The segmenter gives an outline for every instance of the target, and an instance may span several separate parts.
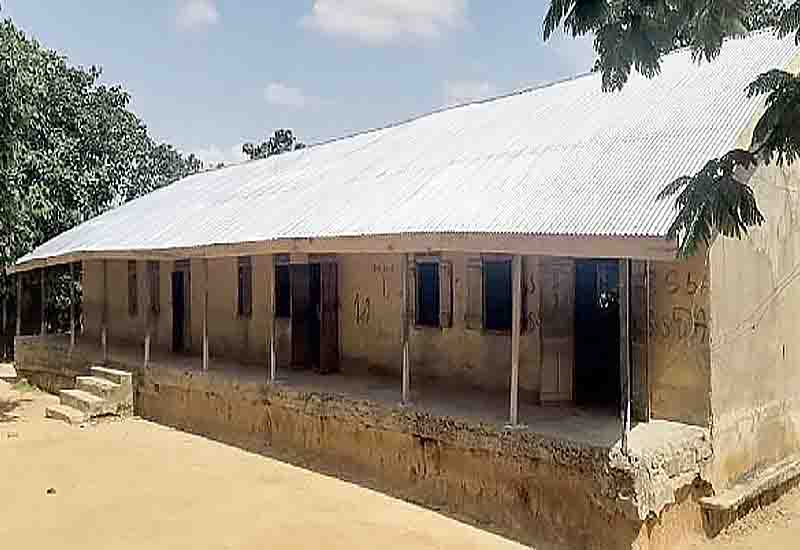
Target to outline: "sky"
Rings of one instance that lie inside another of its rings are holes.
[[[560,36],[543,43],[541,24],[548,0],[227,0],[83,0],[76,2],[45,0],[4,0],[2,14],[45,46],[66,55],[73,65],[102,66],[104,83],[120,84],[132,94],[132,109],[144,120],[154,138],[174,144],[180,151],[195,153],[208,163],[241,161],[242,142],[262,141],[278,128],[291,128],[303,142],[312,143],[391,123],[454,104],[497,95],[586,72],[593,60],[591,40]]]

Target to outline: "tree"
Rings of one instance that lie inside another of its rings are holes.
[[[144,123],[129,110],[130,96],[121,87],[100,85],[101,70],[95,66],[88,69],[70,66],[65,57],[45,49],[18,29],[9,18],[0,23],[0,294],[12,294],[5,272],[9,264],[38,245],[104,211],[199,170],[200,162],[194,156],[184,157],[168,144],[157,144],[148,134]]]
[[[291,129],[278,129],[274,133],[268,140],[257,145],[249,142],[244,144],[242,149],[244,154],[246,154],[250,160],[262,159],[271,156],[301,149],[307,147],[304,143],[297,141]]]
[[[552,0],[542,26],[546,41],[558,27],[574,37],[594,33],[595,69],[602,73],[602,87],[604,91],[620,90],[624,87],[633,68],[649,79],[659,74],[661,57],[678,47],[689,47],[696,61],[711,61],[719,54],[724,38],[771,26],[778,37],[794,34],[796,43],[800,44],[800,0],[787,5],[781,0],[681,0],[671,3],[660,0]],[[746,89],[748,97],[765,95],[767,108],[757,123],[751,145],[747,150],[737,149],[710,161],[697,173],[678,178],[665,187],[659,195],[662,199],[676,195],[677,217],[668,232],[668,237],[679,239],[678,256],[690,256],[703,243],[708,244],[716,233],[741,239],[751,227],[763,223],[764,218],[758,207],[752,188],[739,177],[761,163],[789,163],[800,157],[800,78],[779,69],[774,69],[757,77]]]

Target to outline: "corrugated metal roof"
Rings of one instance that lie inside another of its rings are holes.
[[[321,144],[300,151],[191,176],[87,222],[59,236],[22,258],[20,264],[74,253],[149,250],[287,239],[427,233],[494,233],[544,235],[664,237],[675,213],[670,202],[655,200],[660,189],[675,177],[696,171],[704,162],[729,150],[761,102],[745,98],[744,88],[759,72],[786,65],[797,51],[792,36],[780,41],[764,31],[742,39],[726,41],[718,60],[697,65],[686,50],[665,57],[660,77],[649,80],[635,74],[621,93],[602,93],[599,75],[592,74],[499,98],[448,109],[388,127]]]

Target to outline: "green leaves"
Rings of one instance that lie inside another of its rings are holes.
[[[597,57],[594,69],[602,73],[602,86],[605,91],[620,90],[626,83],[633,69],[649,78],[660,73],[660,63],[662,56],[678,47],[690,47],[695,60],[711,60],[717,56],[725,37],[740,35],[748,31],[776,24],[784,10],[782,0],[552,0],[543,22],[543,34],[546,41],[559,27],[572,36],[595,34],[594,47]]]
[[[248,156],[250,160],[260,159],[286,152],[302,149],[306,147],[304,143],[297,141],[291,129],[278,129],[274,133],[268,140],[257,145],[252,143],[245,143],[242,149],[244,154]]]
[[[795,32],[795,42],[800,45],[800,0],[795,0],[792,4],[786,7],[782,11],[776,25],[776,31],[779,37],[783,37]]]
[[[775,69],[759,75],[747,88],[748,97],[767,94],[765,111],[754,128],[752,148],[764,162],[769,163],[775,158],[779,164],[792,162],[800,157],[800,78],[785,71]]]
[[[63,56],[45,49],[18,30],[10,20],[0,21],[0,269],[48,239],[116,205],[146,193],[200,169],[200,162],[194,157],[185,158],[169,145],[154,143],[140,119],[129,110],[130,96],[122,87],[98,85],[101,70],[95,66],[88,69],[70,67]]]
[[[722,158],[709,160],[695,175],[679,177],[663,189],[658,198],[663,200],[676,194],[675,205],[679,212],[668,232],[668,237],[679,241],[678,257],[688,257],[695,253],[702,242],[708,245],[717,232],[729,237],[741,238],[746,234],[749,227],[763,223],[764,218],[758,207],[751,187],[739,179],[745,179],[746,172],[756,166],[756,156],[752,153],[739,148],[726,153]]]
[[[543,38],[547,39],[560,27],[574,36],[593,33],[597,57],[593,70],[602,73],[603,91],[619,90],[624,87],[633,69],[650,79],[659,73],[661,57],[678,47],[689,47],[696,61],[710,61],[718,55],[725,38],[772,26],[780,38],[795,32],[795,41],[800,45],[800,0],[787,5],[781,0],[552,0],[543,23]],[[669,237],[680,239],[679,256],[687,256],[695,252],[701,243],[708,244],[716,233],[741,239],[749,228],[764,221],[751,188],[736,178],[760,162],[790,163],[800,158],[800,77],[775,69],[759,76],[747,89],[748,98],[766,94],[766,109],[754,128],[753,141],[748,151],[737,149],[709,162],[694,175],[678,178],[665,187],[658,198],[664,199],[677,195],[675,202],[678,214],[669,231]]]

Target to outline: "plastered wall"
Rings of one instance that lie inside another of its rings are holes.
[[[344,364],[353,368],[364,367],[399,375],[401,368],[402,288],[402,257],[398,255],[347,255],[340,257],[341,349]],[[511,333],[493,333],[478,329],[468,329],[465,321],[467,256],[462,254],[443,254],[438,257],[453,264],[453,325],[447,328],[413,327],[409,336],[412,365],[412,377],[447,380],[447,382],[505,392],[509,386],[511,363]],[[520,348],[520,390],[531,399],[538,398],[539,380],[539,333],[537,327],[523,333]],[[529,284],[525,298],[528,311],[538,312],[538,286]],[[536,257],[525,258],[523,272],[529,278],[535,275]]]
[[[711,327],[710,300],[711,296],[705,254],[699,254],[686,261],[662,262],[652,262],[650,269],[650,302],[648,359],[651,412],[653,418],[671,420],[704,426],[708,425],[710,410],[710,345]]]
[[[146,333],[145,316],[145,308],[150,306],[145,279],[146,275],[146,262],[137,262],[137,316],[130,316],[128,306],[128,262],[124,260],[108,260],[106,264],[107,281],[105,291],[107,295],[106,301],[109,341],[137,345],[142,344]],[[103,261],[85,261],[82,265],[85,335],[99,342],[103,316],[104,290],[104,272]],[[160,262],[159,285],[160,313],[150,315],[152,345],[154,349],[169,350],[172,342],[171,276],[175,262]]]
[[[253,310],[250,318],[239,318],[237,310],[238,263],[236,258],[209,259],[208,263],[209,311],[209,348],[211,357],[234,358],[243,362],[263,365],[267,360],[267,340],[270,329],[270,290],[273,283],[272,256],[265,255],[252,258],[253,280]],[[128,262],[124,260],[108,260],[106,269],[108,274],[107,289],[108,332],[110,341],[142,346],[146,331],[145,309],[149,304],[146,279],[147,264],[143,261],[137,262],[138,307],[136,316],[130,316],[128,305]],[[170,351],[172,344],[172,274],[175,269],[175,261],[161,261],[159,269],[159,290],[160,310],[158,314],[150,314],[152,345],[155,350]],[[83,264],[83,284],[86,337],[100,340],[103,310],[104,274],[103,261],[88,261]],[[191,352],[199,355],[202,350],[203,289],[205,282],[205,272],[202,259],[192,259],[190,263],[189,291],[191,299],[188,310],[189,317],[187,338]],[[279,360],[282,365],[288,365],[290,358],[289,324],[287,320],[278,320],[279,346]]]
[[[749,180],[766,221],[761,227],[751,229],[745,240],[718,238],[711,248],[712,315],[715,320],[712,335],[712,409],[715,464],[714,478],[717,485],[722,486],[800,451],[800,277],[800,197],[798,193],[800,168],[796,163],[791,166],[759,166]],[[748,146],[753,124],[740,136],[737,146]],[[800,64],[794,62],[792,71],[797,72]]]
[[[706,425],[709,415],[708,284],[703,256],[685,263],[654,263],[651,270],[651,314],[648,362],[652,417]],[[402,285],[402,256],[389,254],[369,255],[352,254],[339,256],[339,335],[342,370],[371,370],[399,376],[401,369]],[[467,262],[478,257],[461,254],[441,254],[440,259],[452,263],[453,313],[452,326],[445,328],[414,327],[409,334],[413,379],[481,388],[505,393],[510,385],[511,335],[467,327],[466,319],[467,295]],[[228,358],[263,367],[267,361],[267,338],[272,326],[270,321],[273,256],[253,256],[253,310],[251,318],[240,318],[237,313],[237,258],[208,259],[209,315],[208,333],[211,359]],[[548,277],[540,257],[523,257],[523,331],[520,344],[520,398],[534,403],[539,399],[543,347],[541,341],[542,277]],[[110,341],[141,345],[145,334],[144,310],[147,305],[146,262],[137,262],[139,307],[136,318],[128,314],[127,261],[108,261],[108,304]],[[171,276],[175,262],[160,262],[160,313],[152,318],[154,350],[170,351],[172,340]],[[101,261],[84,263],[84,297],[88,337],[99,339],[103,298],[103,265]],[[202,258],[190,261],[189,343],[191,351],[198,356],[202,349],[202,315],[205,272]],[[290,320],[277,319],[279,366],[288,366],[291,360]]]
[[[248,317],[239,317],[237,310],[238,272],[238,263],[236,258],[208,259],[209,310],[209,323],[208,327],[210,352],[213,356],[234,357],[249,362],[259,362],[264,363],[267,359],[267,345],[271,321],[270,290],[273,281],[272,270],[272,256],[265,255],[252,257],[252,314]],[[200,354],[202,350],[202,313],[205,272],[202,259],[193,259],[191,263],[192,283],[191,291],[193,310],[191,322],[192,334],[196,335],[192,340],[192,352]]]

